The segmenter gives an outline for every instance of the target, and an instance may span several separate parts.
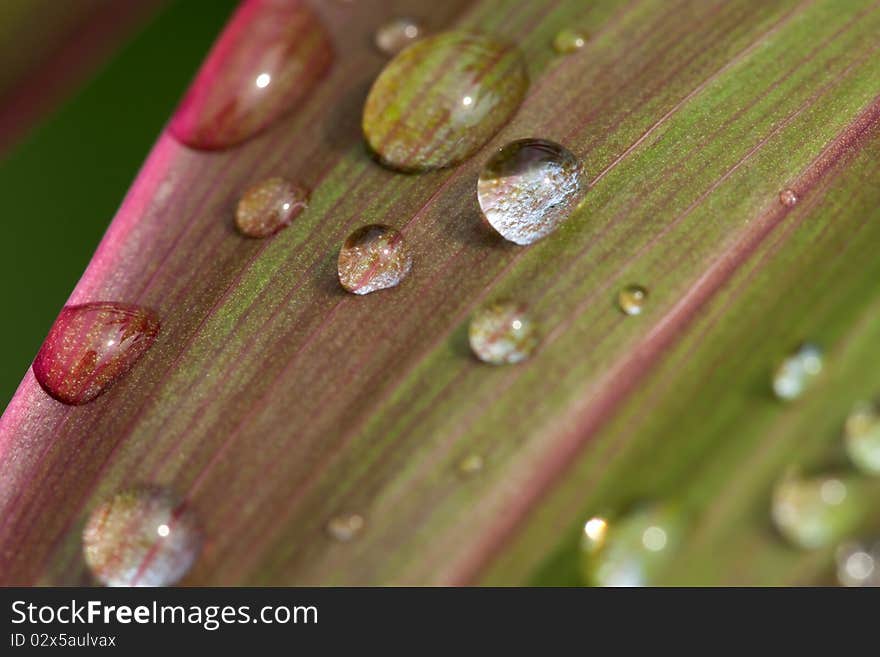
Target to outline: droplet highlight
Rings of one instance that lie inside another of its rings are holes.
[[[328,523],[326,527],[326,531],[331,538],[340,542],[348,542],[352,541],[360,535],[365,527],[365,519],[359,514],[350,513],[334,517]]]
[[[248,188],[241,197],[237,205],[235,219],[239,232],[248,237],[261,238],[269,237],[289,225],[307,206],[308,195],[305,190],[280,177],[273,177],[257,183]]]
[[[536,349],[538,342],[538,334],[524,304],[506,301],[491,304],[477,311],[472,317],[469,327],[469,341],[471,349],[478,359],[486,363],[497,365],[518,363],[528,358]]]
[[[621,310],[626,314],[632,316],[636,316],[641,314],[647,302],[648,296],[648,292],[644,287],[637,285],[631,285],[622,289],[618,295],[618,304]]]
[[[570,54],[576,52],[584,47],[587,41],[587,34],[579,30],[573,29],[562,29],[555,37],[553,43],[553,47],[558,54]]]
[[[845,445],[847,454],[850,460],[857,469],[863,473],[872,476],[880,476],[880,410],[875,403],[864,402],[857,405],[848,416],[845,425]]]
[[[366,141],[382,163],[393,169],[415,172],[451,166],[471,156],[510,120],[519,107],[528,87],[528,76],[521,53],[514,47],[483,35],[454,31],[425,38],[406,48],[390,61],[373,84],[365,105],[362,124]]]
[[[823,355],[820,348],[812,344],[804,344],[782,362],[773,375],[772,387],[775,394],[780,400],[789,401],[799,398],[820,374],[823,367]]]
[[[581,165],[575,156],[561,145],[542,139],[523,139],[506,144],[486,163],[478,178],[477,195],[480,208],[487,223],[505,239],[520,245],[528,245],[552,233],[563,223],[582,200],[588,186]]]
[[[104,392],[133,367],[154,342],[160,330],[160,323],[156,314],[148,309],[133,305],[107,302],[68,306],[61,311],[36,357],[32,367],[36,379],[44,390],[57,401],[71,405],[80,405],[91,401]]]
[[[379,290],[397,286],[410,272],[412,265],[412,256],[401,233],[393,228],[383,225],[368,225],[355,230],[345,241],[338,256],[338,277],[343,288],[354,294],[363,295]]]
[[[469,454],[460,460],[457,467],[460,474],[466,477],[475,475],[481,472],[484,467],[484,458],[479,454]]]
[[[418,22],[410,18],[396,18],[381,26],[375,33],[375,44],[379,51],[387,55],[396,55],[423,35],[423,31]]]
[[[786,189],[780,193],[779,198],[781,204],[786,207],[793,207],[799,200],[797,195],[795,191],[790,189]]]
[[[170,131],[181,142],[195,149],[213,150],[231,147],[253,137],[279,118],[297,107],[308,97],[330,69],[334,56],[330,35],[308,3],[302,0],[252,0],[243,3],[212,50],[170,124]]]
[[[581,572],[585,585],[607,587],[650,586],[656,583],[658,574],[670,563],[681,540],[682,517],[673,507],[658,505],[639,509],[614,521],[597,515],[585,521],[581,538]]]
[[[138,586],[149,587],[173,585],[185,576],[195,561],[202,547],[202,534],[193,512],[167,489],[152,487],[129,490],[118,494],[95,509],[88,520],[83,533],[84,557],[89,568],[97,580],[107,586]]]

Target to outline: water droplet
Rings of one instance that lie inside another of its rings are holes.
[[[458,464],[458,469],[461,474],[465,476],[470,476],[481,472],[484,466],[484,460],[482,456],[478,454],[470,454],[461,459]]]
[[[640,315],[642,312],[647,301],[648,293],[646,289],[637,285],[631,285],[622,289],[618,295],[618,302],[619,306],[624,313],[631,316]]]
[[[773,389],[775,394],[779,399],[788,401],[800,397],[821,372],[823,365],[823,358],[821,350],[817,346],[810,344],[804,344],[796,351],[785,359],[775,372],[773,379]]]
[[[788,473],[775,486],[772,499],[772,518],[779,532],[793,545],[805,549],[814,549],[828,546],[838,541],[857,527],[862,517],[863,501],[860,488],[852,481],[829,475],[809,478],[803,478],[793,473]]]
[[[517,49],[485,36],[461,32],[448,32],[420,40],[405,49],[390,61],[374,83],[365,105],[363,117],[363,132],[368,143],[384,165],[403,171],[422,171],[450,166],[469,157],[488,141],[516,112],[528,88],[528,77],[522,57]]]
[[[562,54],[570,54],[581,49],[586,45],[587,35],[579,30],[571,29],[563,29],[558,33],[554,39],[553,46],[557,53]]]
[[[349,292],[361,295],[398,285],[410,272],[412,265],[412,257],[401,233],[393,228],[382,225],[367,225],[354,231],[345,241],[338,257],[338,274],[341,285]]]
[[[153,343],[160,330],[160,322],[153,311],[138,306],[114,303],[91,303],[65,307],[56,319],[33,364],[33,372],[38,382],[49,395],[62,403],[74,405],[84,404],[96,398],[128,371]]]
[[[386,55],[395,55],[414,42],[423,34],[420,26],[415,20],[408,18],[397,18],[385,24],[378,29],[375,35],[375,42],[378,49]]]
[[[328,523],[326,529],[330,537],[340,542],[349,542],[355,539],[363,530],[365,526],[365,521],[363,517],[357,514],[347,514],[333,517]]]
[[[315,14],[304,1],[257,0],[243,3],[212,50],[170,124],[171,133],[183,143],[197,149],[223,149],[247,140],[305,100],[330,68],[333,58],[332,39]]]
[[[246,190],[240,199],[236,211],[236,225],[241,233],[250,237],[261,238],[270,236],[289,225],[295,217],[305,209],[307,202],[307,193],[302,189],[279,177],[273,177],[253,185]]]
[[[168,490],[154,487],[125,491],[99,506],[89,517],[83,533],[84,557],[91,571],[100,582],[108,586],[169,586],[180,580],[190,569],[201,549],[202,535],[193,513]]]
[[[479,175],[477,190],[479,204],[486,221],[505,239],[521,245],[531,244],[554,231],[567,218],[582,199],[587,189],[587,183],[580,164],[573,154],[558,144],[549,141],[536,139],[523,139],[506,144],[488,161]]]
[[[588,519],[584,524],[581,542],[581,569],[585,584],[595,586],[648,586],[654,583],[658,574],[670,561],[680,541],[682,520],[680,514],[669,506],[653,506],[638,510],[614,521],[599,516]]]
[[[469,340],[472,351],[481,361],[492,364],[511,364],[521,362],[530,356],[538,344],[537,330],[528,315],[525,305],[512,302],[496,302],[477,311],[471,319],[469,327]]]
[[[880,410],[874,403],[860,403],[852,410],[845,423],[845,444],[847,453],[852,463],[863,473],[874,476],[880,475]]]
[[[779,198],[781,204],[787,207],[793,207],[798,201],[797,193],[790,189],[786,189],[780,193]]]
[[[880,586],[880,542],[872,549],[859,542],[850,542],[839,546],[836,552],[837,578],[841,585],[849,587],[875,587]]]

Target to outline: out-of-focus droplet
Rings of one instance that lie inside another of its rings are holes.
[[[581,49],[586,45],[587,39],[587,35],[583,32],[579,30],[566,28],[557,33],[553,42],[554,49],[560,54],[570,54]]]
[[[401,233],[393,228],[382,225],[368,225],[355,230],[345,241],[338,257],[338,275],[341,285],[349,292],[360,295],[396,286],[408,275],[412,266],[412,256]]]
[[[851,461],[861,472],[873,476],[880,475],[880,410],[875,403],[859,403],[852,411],[845,422],[845,444],[847,453]]]
[[[798,197],[795,191],[790,189],[786,189],[780,193],[779,198],[781,204],[787,207],[793,207],[798,201]]]
[[[160,329],[159,319],[153,311],[134,305],[106,302],[64,307],[56,320],[33,363],[34,375],[44,390],[55,399],[65,404],[80,405],[95,399],[128,371],[155,341]]]
[[[553,142],[537,139],[523,139],[506,144],[488,161],[480,173],[477,185],[478,201],[485,220],[505,239],[521,245],[530,244],[553,232],[563,223],[582,200],[588,186],[583,170],[577,158],[565,148]]]
[[[646,289],[638,285],[629,285],[621,290],[618,295],[618,304],[621,310],[626,314],[632,316],[641,314],[647,301],[648,293]]]
[[[538,333],[523,304],[505,301],[490,304],[476,312],[471,319],[469,327],[469,340],[472,351],[481,361],[495,365],[519,363],[529,357],[538,345]]]
[[[362,124],[366,140],[381,162],[391,168],[403,171],[422,171],[450,166],[469,157],[487,142],[516,112],[528,87],[527,72],[520,52],[514,47],[484,36],[463,32],[447,32],[420,40],[406,48],[390,61],[376,80],[366,101]]]
[[[177,139],[193,148],[211,150],[228,148],[252,137],[305,100],[330,69],[334,55],[330,36],[315,13],[304,0],[251,0],[243,3],[212,50],[170,124],[170,130]]]
[[[461,459],[458,464],[458,471],[465,476],[470,476],[481,472],[484,466],[484,458],[478,454],[470,454]]]
[[[880,586],[880,542],[871,547],[862,542],[848,542],[838,547],[836,554],[837,577],[840,584],[849,587],[875,587]]]
[[[658,574],[673,558],[680,541],[683,522],[680,513],[672,507],[658,505],[640,509],[614,520],[597,516],[589,519],[585,522],[581,539],[581,571],[585,584],[593,586],[649,586],[655,583]]]
[[[804,549],[816,549],[833,545],[856,529],[863,516],[865,504],[863,489],[853,480],[829,475],[804,478],[790,471],[774,487],[771,508],[771,516],[780,534],[796,547]]]
[[[422,29],[418,22],[410,18],[397,18],[383,25],[376,31],[375,38],[376,47],[383,53],[387,55],[396,55],[409,45],[413,43],[422,36]]]
[[[136,489],[120,493],[98,507],[89,517],[83,533],[84,556],[90,570],[101,583],[108,586],[168,586],[176,583],[188,572],[201,550],[202,534],[193,513],[168,490],[156,487]]]
[[[270,236],[289,225],[297,215],[305,209],[308,199],[307,193],[302,189],[279,177],[273,177],[253,185],[246,190],[239,200],[236,211],[236,226],[241,233],[249,237],[262,238]]]
[[[328,523],[326,529],[330,537],[340,542],[350,542],[359,536],[365,527],[365,519],[360,515],[352,513],[334,517]]]
[[[821,350],[813,344],[804,344],[782,362],[775,372],[772,383],[774,392],[779,399],[789,401],[800,397],[817,376],[821,373],[823,366],[823,356]]]

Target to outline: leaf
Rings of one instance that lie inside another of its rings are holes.
[[[878,274],[880,107],[879,6],[866,2],[511,2],[400,3],[410,14],[428,16],[433,32],[453,26],[499,35],[520,45],[529,68],[531,90],[515,118],[481,151],[457,168],[418,175],[400,175],[378,166],[363,146],[358,123],[366,91],[384,63],[370,48],[371,32],[386,18],[367,3],[320,8],[337,50],[334,70],[299,109],[242,147],[214,153],[191,151],[162,134],[69,302],[110,300],[153,307],[163,320],[159,339],[126,377],[92,403],[72,409],[49,399],[29,372],[0,422],[2,583],[75,583],[87,581],[79,536],[87,513],[115,492],[138,483],[168,485],[191,500],[209,541],[187,584],[576,583],[576,534],[586,515],[643,498],[681,500],[694,518],[680,556],[666,576],[670,582],[752,584],[815,581],[828,567],[828,553],[794,553],[768,529],[768,488],[786,464],[821,466],[834,454],[843,418],[854,400],[876,394]],[[475,200],[476,174],[493,149],[520,136],[559,141],[581,157],[593,183],[584,205],[554,234],[526,249],[503,243],[481,227]],[[334,273],[338,248],[349,231],[368,222],[399,227],[414,253],[413,273],[399,287],[360,298],[341,291]],[[470,357],[465,340],[467,319],[483,302],[504,297],[527,302],[544,335],[538,352],[522,365],[491,368]],[[233,207],[241,190],[277,174],[313,189],[310,208],[270,241],[244,240],[232,228]],[[805,399],[784,407],[769,396],[769,375],[778,359],[803,338],[819,340],[827,350],[828,372]],[[324,533],[327,522],[345,512],[363,515],[365,526],[354,542],[334,542]],[[628,318],[614,307],[617,290],[635,282],[649,289],[644,315]],[[578,53],[559,57],[550,48],[557,31],[582,25],[592,36]],[[463,479],[456,464],[475,453],[485,460],[480,473]],[[791,208],[778,201],[781,190],[794,189],[800,200]]]

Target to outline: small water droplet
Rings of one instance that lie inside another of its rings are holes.
[[[380,51],[387,55],[395,55],[422,36],[422,28],[415,20],[408,18],[397,18],[383,25],[375,33],[375,44]]]
[[[779,198],[781,204],[787,207],[793,207],[798,201],[797,193],[790,189],[786,189],[780,193]]]
[[[862,517],[863,505],[861,490],[853,481],[829,475],[806,478],[788,472],[775,486],[772,499],[771,514],[775,525],[781,534],[793,545],[805,549],[814,549],[828,546],[838,541],[857,527]]]
[[[390,61],[375,81],[365,104],[362,124],[366,141],[383,164],[404,171],[422,171],[450,166],[469,157],[487,142],[516,112],[528,88],[528,77],[521,54],[516,48],[485,36],[455,31],[424,38],[406,48]]]
[[[256,238],[262,238],[270,236],[289,225],[306,207],[308,199],[307,193],[302,189],[279,177],[273,177],[250,186],[240,198],[236,211],[236,226],[243,235]]]
[[[836,553],[837,577],[840,585],[850,587],[875,587],[880,586],[880,543],[876,544],[873,549],[860,542],[850,542],[839,546]]]
[[[880,410],[876,404],[864,402],[859,404],[852,410],[845,423],[845,445],[848,456],[852,463],[862,472],[868,475],[875,476],[880,475]]]
[[[587,40],[587,36],[584,32],[574,29],[566,29],[559,31],[554,39],[553,46],[557,53],[562,54],[570,54],[583,48],[586,44]]]
[[[585,522],[581,539],[581,569],[585,584],[596,586],[651,586],[656,580],[657,574],[670,562],[681,539],[682,519],[679,513],[671,507],[659,505],[640,509],[613,521],[597,516],[589,519]]]
[[[349,542],[358,537],[365,527],[365,520],[361,515],[355,514],[345,514],[332,518],[328,523],[326,529],[330,537],[340,542]]]
[[[458,464],[458,469],[461,474],[465,476],[471,476],[481,472],[484,466],[484,460],[482,456],[478,454],[470,454],[461,459]]]
[[[511,364],[523,361],[532,354],[538,343],[537,330],[530,318],[524,305],[512,302],[503,301],[491,304],[477,311],[472,317],[469,327],[469,340],[472,351],[481,361],[492,364]]]
[[[201,550],[202,535],[193,513],[167,489],[152,487],[131,490],[120,493],[101,505],[90,515],[83,533],[84,556],[90,570],[101,583],[108,586],[167,586],[175,584],[188,572]]]
[[[618,295],[618,303],[621,310],[627,315],[634,316],[641,314],[647,301],[648,293],[646,289],[637,285],[631,285],[622,289]]]
[[[96,398],[127,372],[155,341],[160,329],[158,317],[150,310],[133,305],[114,303],[91,303],[82,305],[64,307],[55,321],[32,366],[35,377],[44,390],[55,399],[65,404],[76,405],[84,404]]]
[[[580,164],[573,154],[559,144],[539,139],[523,139],[506,144],[488,161],[480,173],[477,185],[478,203],[488,224],[507,240],[522,245],[530,244],[553,232],[566,219],[582,200],[587,188],[587,182]]]
[[[800,397],[811,383],[816,379],[821,372],[823,365],[822,351],[816,346],[812,344],[804,344],[785,359],[775,372],[772,383],[774,392],[778,399],[789,401]]]
[[[305,100],[329,70],[334,57],[331,36],[305,1],[255,0],[243,3],[213,48],[171,122],[170,131],[178,140],[193,148],[210,150],[228,148],[252,137]]]
[[[360,295],[396,286],[408,275],[412,266],[412,257],[401,233],[391,227],[382,225],[367,225],[354,231],[345,241],[338,257],[338,274],[341,285],[349,292]]]

